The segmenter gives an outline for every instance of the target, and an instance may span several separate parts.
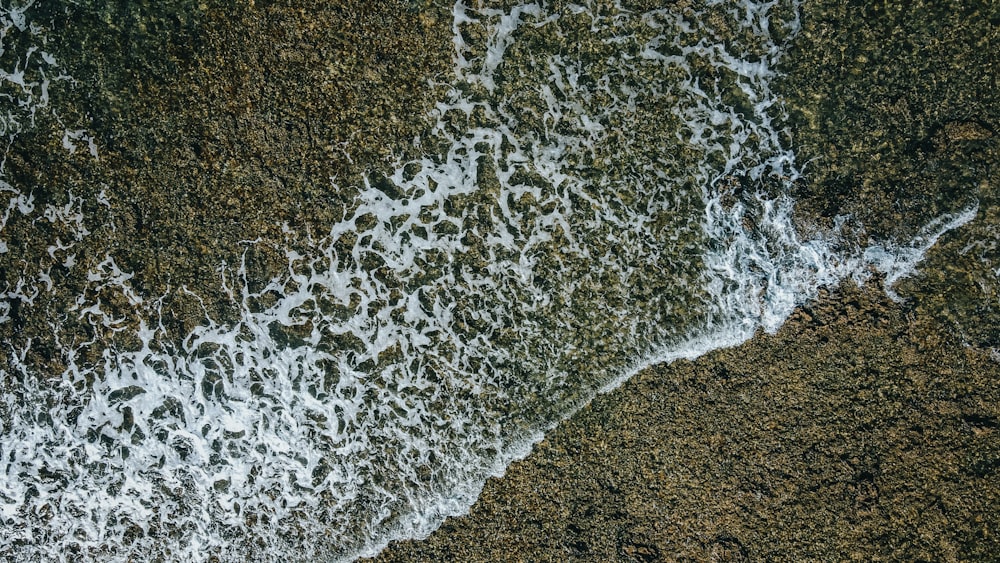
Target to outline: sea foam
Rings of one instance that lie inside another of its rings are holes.
[[[393,539],[426,536],[447,517],[467,511],[488,477],[500,474],[561,420],[647,365],[690,357],[747,340],[759,329],[774,333],[796,306],[814,297],[821,287],[884,273],[887,289],[913,269],[942,233],[974,218],[975,209],[939,219],[911,242],[885,241],[863,249],[847,246],[835,231],[802,237],[793,226],[790,186],[801,177],[781,122],[781,98],[770,89],[783,48],[799,29],[795,2],[706,2],[697,8],[635,12],[614,1],[570,4],[558,9],[540,2],[503,9],[458,0],[454,6],[455,77],[445,98],[436,105],[426,137],[441,152],[399,164],[387,179],[334,188],[354,198],[344,217],[308,249],[287,250],[288,272],[270,281],[248,280],[247,267],[234,264],[222,283],[239,312],[236,323],[205,320],[179,343],[165,337],[162,300],[137,291],[111,252],[86,271],[87,288],[61,311],[108,334],[129,332],[131,339],[67,341],[55,321],[51,327],[64,371],[50,374],[27,360],[31,339],[6,340],[0,413],[0,554],[20,560],[198,560],[349,559],[376,553]],[[80,199],[69,194],[64,206],[35,207],[29,187],[2,184],[9,199],[0,233],[10,216],[40,217],[62,228],[49,247],[50,262],[75,267],[74,245],[93,229]],[[9,104],[7,129],[29,122],[33,112],[57,102],[48,82],[22,78],[19,66],[0,75],[31,101]],[[32,310],[54,287],[47,269],[27,270],[20,284],[0,292],[0,322],[11,322],[11,309]],[[74,128],[62,137],[67,150],[99,155],[94,135]],[[5,26],[28,30],[30,11],[7,9]],[[19,60],[56,67],[56,58],[36,49]],[[106,307],[111,294],[134,309],[126,319]]]

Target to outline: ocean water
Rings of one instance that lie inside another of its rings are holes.
[[[693,2],[662,9],[628,2],[477,3],[459,0],[452,8],[453,70],[416,146],[428,147],[421,158],[398,160],[392,173],[352,182],[315,178],[350,205],[307,246],[283,249],[288,268],[274,279],[254,279],[244,263],[227,264],[219,283],[234,305],[236,320],[222,322],[210,315],[178,340],[169,335],[164,296],[144,293],[113,248],[92,256],[94,233],[122,221],[97,177],[81,190],[30,185],[1,171],[0,259],[8,283],[0,292],[0,392],[0,554],[15,560],[348,560],[376,553],[392,539],[423,537],[473,504],[486,480],[526,453],[553,425],[646,366],[740,344],[761,330],[774,333],[798,304],[810,301],[821,287],[880,276],[891,298],[897,281],[912,274],[938,238],[977,217],[976,204],[925,224],[912,240],[871,240],[862,248],[840,233],[853,218],[839,217],[831,229],[796,230],[792,184],[804,179],[775,82],[781,58],[800,30],[800,6],[794,1]],[[93,86],[61,68],[58,37],[50,37],[31,2],[0,8],[0,127],[10,146],[28,141],[39,115],[61,117],[63,92]],[[68,154],[101,162],[100,131],[73,125],[63,130],[60,145]],[[52,329],[43,335],[19,330],[29,315]],[[258,240],[233,245],[280,245],[282,241]],[[35,194],[62,189],[57,199]]]

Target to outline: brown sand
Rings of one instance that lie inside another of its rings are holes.
[[[470,515],[450,520],[427,540],[396,543],[376,561],[632,561],[887,560],[906,561],[995,560],[1000,549],[1000,384],[1000,363],[985,352],[964,346],[945,327],[922,318],[911,318],[904,307],[889,302],[878,289],[847,285],[799,312],[774,336],[761,335],[741,347],[714,352],[702,358],[647,369],[612,393],[601,397],[547,436],[527,459],[510,467],[504,478],[491,480]]]

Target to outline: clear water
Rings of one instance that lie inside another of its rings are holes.
[[[7,201],[0,223],[0,261],[9,249],[4,229],[10,221],[31,221],[46,240],[48,260],[23,265],[19,283],[0,292],[0,324],[31,311],[89,324],[95,337],[80,343],[53,321],[50,341],[59,369],[28,360],[27,350],[43,343],[15,334],[1,344],[7,360],[0,367],[0,553],[18,560],[194,560],[349,559],[379,551],[391,539],[426,536],[448,516],[466,512],[488,477],[500,474],[548,430],[599,392],[613,388],[642,367],[741,343],[759,330],[774,331],[822,286],[883,273],[891,296],[892,284],[910,273],[939,235],[974,218],[976,208],[936,220],[912,241],[882,241],[860,249],[843,243],[835,231],[804,236],[793,227],[790,186],[801,174],[782,122],[782,97],[770,88],[783,51],[798,31],[798,4],[786,1],[704,2],[693,8],[642,10],[616,2],[454,6],[454,75],[420,144],[436,148],[418,160],[397,163],[393,176],[335,188],[354,203],[308,250],[287,250],[288,273],[271,280],[248,280],[247,268],[232,263],[223,284],[240,308],[238,323],[205,320],[178,344],[165,335],[159,296],[142,294],[110,252],[84,275],[86,284],[71,302],[53,302],[53,266],[73,270],[79,259],[73,248],[101,221],[114,223],[114,211],[103,195],[90,202],[69,194],[65,205],[35,204],[32,188],[1,177],[0,192]],[[30,132],[36,112],[59,112],[59,90],[70,85],[29,7],[0,9],[5,50],[0,125],[11,144]],[[62,146],[100,159],[101,147],[91,130],[67,129]],[[111,313],[111,301],[132,307],[127,319]]]

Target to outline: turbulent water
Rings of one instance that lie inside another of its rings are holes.
[[[250,283],[246,268],[234,263],[223,283],[241,310],[237,323],[205,321],[178,344],[166,337],[158,295],[143,295],[111,251],[94,261],[73,301],[53,303],[53,268],[79,269],[76,247],[99,222],[116,220],[103,194],[91,202],[67,193],[65,205],[35,204],[32,188],[3,176],[0,260],[10,252],[7,223],[37,224],[48,250],[36,263],[4,264],[23,270],[17,284],[0,289],[0,324],[36,310],[53,317],[48,344],[60,361],[45,365],[27,359],[39,339],[14,334],[2,343],[0,428],[0,553],[16,560],[196,560],[349,559],[379,551],[390,539],[423,536],[474,502],[485,480],[525,453],[554,424],[645,366],[744,342],[758,330],[776,331],[795,306],[812,298],[820,287],[881,272],[888,287],[911,271],[940,234],[974,218],[976,209],[938,219],[911,241],[882,241],[860,249],[841,242],[837,231],[800,234],[793,225],[790,187],[800,176],[789,134],[780,129],[783,102],[771,86],[782,53],[798,32],[798,6],[792,2],[705,2],[697,7],[643,10],[612,2],[492,7],[460,1],[454,5],[454,73],[421,144],[437,148],[419,160],[398,163],[393,176],[333,187],[354,203],[308,250],[287,251],[287,274]],[[1,70],[0,126],[11,145],[30,132],[36,113],[59,113],[59,93],[77,78],[63,73],[29,7],[0,10],[7,67]],[[101,156],[94,132],[72,129],[61,138],[66,151]],[[85,343],[67,337],[59,319],[90,325],[95,336]],[[130,305],[134,318],[117,318],[106,305],[113,300]],[[132,345],[113,345],[99,335],[122,333]]]

